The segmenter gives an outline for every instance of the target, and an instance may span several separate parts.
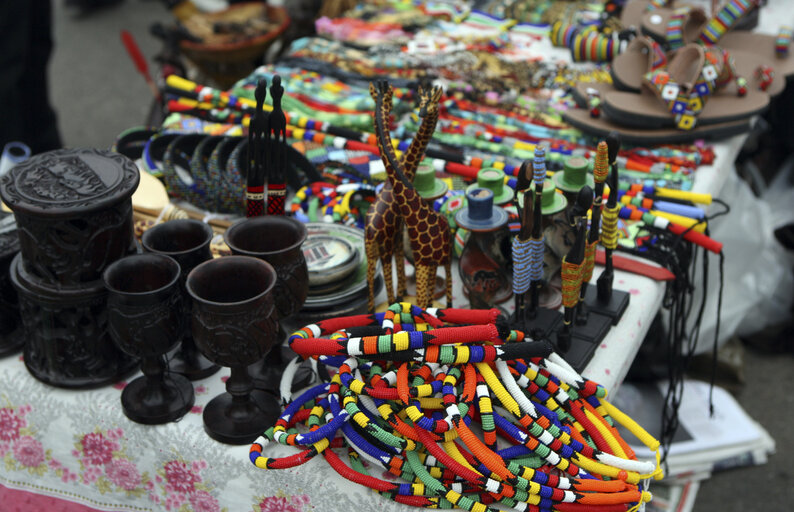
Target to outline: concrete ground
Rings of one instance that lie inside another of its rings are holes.
[[[54,0],[54,35],[56,46],[50,69],[51,100],[59,115],[59,124],[64,144],[71,147],[92,147],[107,148],[124,129],[144,123],[152,100],[150,91],[128,57],[120,40],[120,30],[126,29],[134,35],[153,69],[152,58],[159,49],[159,42],[148,33],[149,25],[156,21],[169,22],[170,15],[159,1],[125,0],[111,7],[93,12],[86,16],[77,16],[63,5],[64,0]],[[790,511],[794,502],[794,484],[790,462],[794,456],[794,392],[794,367],[791,353],[770,355],[747,349],[744,358],[744,372],[747,382],[736,395],[746,411],[766,428],[776,440],[777,452],[765,466],[734,470],[716,475],[701,486],[695,506],[696,511],[744,512],[748,510]]]

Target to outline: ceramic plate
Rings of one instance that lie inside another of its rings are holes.
[[[357,264],[344,281],[344,286],[328,294],[308,297],[304,305],[303,310],[319,310],[333,308],[362,295],[366,297],[367,289],[367,265],[366,258],[357,256]],[[322,223],[306,223],[308,243],[316,237],[331,237],[341,240],[353,247],[358,254],[364,254],[364,231],[358,228],[338,224]],[[375,274],[380,276],[380,262]]]

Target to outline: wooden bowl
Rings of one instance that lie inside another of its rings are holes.
[[[276,28],[266,33],[250,38],[229,43],[217,44],[200,43],[184,40],[180,42],[180,51],[205,74],[215,81],[221,88],[226,89],[249,74],[260,64],[265,52],[270,46],[289,26],[290,20],[286,10],[282,7],[265,5],[267,19],[272,21],[276,24]],[[215,14],[220,20],[223,14],[236,10],[249,9],[253,6],[263,6],[257,2],[246,2],[231,5],[228,9]]]

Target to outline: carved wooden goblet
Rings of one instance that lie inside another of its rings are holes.
[[[145,231],[142,237],[142,244],[147,252],[165,254],[175,259],[181,267],[180,285],[184,297],[182,315],[188,320],[191,316],[191,303],[184,288],[186,279],[191,270],[201,263],[212,258],[209,246],[214,234],[210,226],[198,220],[192,219],[176,219],[159,224]],[[211,363],[197,350],[191,333],[187,330],[176,353],[172,355],[170,365],[172,371],[183,375],[192,380],[203,379],[217,372],[221,368]]]
[[[126,257],[111,264],[104,273],[104,284],[108,291],[108,323],[111,336],[121,350],[133,356],[141,358],[141,368],[144,375],[134,380],[125,387],[120,398],[125,415],[135,422],[146,424],[160,424],[178,419],[190,410],[194,403],[194,392],[191,382],[179,374],[168,374],[165,353],[176,345],[185,327],[184,319],[180,313],[181,293],[179,287],[180,268],[177,262],[168,256],[157,254],[140,254]]]
[[[299,311],[306,299],[308,291],[308,269],[301,247],[307,236],[306,226],[295,218],[268,215],[244,219],[229,227],[224,234],[225,241],[233,254],[249,256],[264,260],[271,264],[276,271],[278,277],[274,291],[274,301],[280,323]],[[280,328],[277,348],[269,353],[266,359],[252,366],[250,370],[258,388],[277,391],[285,362],[281,359],[281,344],[287,336]]]
[[[253,380],[247,370],[248,366],[264,357],[274,344],[278,327],[273,298],[277,272],[267,262],[247,256],[227,256],[202,263],[188,275],[186,287],[193,300],[192,331],[197,347],[211,361],[231,368],[231,374],[226,383],[226,392],[212,399],[205,408],[203,414],[205,429],[212,438],[228,444],[248,444],[276,422],[280,409],[276,399],[262,390],[255,390]]]

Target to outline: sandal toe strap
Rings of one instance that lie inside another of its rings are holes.
[[[658,69],[647,73],[644,77],[644,82],[664,103],[667,109],[675,118],[678,129],[691,130],[696,124],[696,117],[702,110],[709,97],[717,88],[717,79],[721,74],[711,62],[706,62],[703,67],[696,82],[690,85],[676,82],[666,69]]]

